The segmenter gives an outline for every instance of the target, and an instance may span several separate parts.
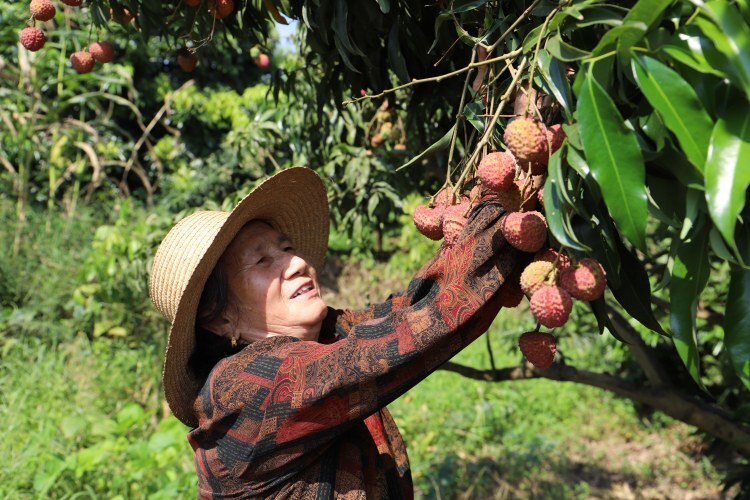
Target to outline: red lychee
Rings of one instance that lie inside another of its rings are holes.
[[[555,264],[557,269],[563,270],[568,268],[571,264],[570,258],[566,254],[558,252],[551,248],[547,248],[538,252],[534,257],[534,261],[544,261],[549,262]]]
[[[178,53],[177,58],[177,62],[180,67],[184,71],[188,73],[194,71],[198,63],[198,59],[196,54],[192,52],[187,49],[181,49]]]
[[[96,42],[92,43],[89,47],[89,52],[96,61],[103,63],[107,63],[112,61],[114,57],[114,47],[110,42],[104,41],[102,42]]]
[[[209,7],[209,12],[217,19],[222,19],[228,16],[233,13],[234,9],[234,0],[211,0]]]
[[[537,368],[546,369],[552,365],[556,351],[556,340],[554,336],[548,333],[532,331],[523,333],[519,339],[519,348],[528,361]]]
[[[543,285],[531,296],[530,303],[530,308],[537,321],[542,325],[548,328],[553,328],[561,326],[568,320],[572,307],[572,298],[565,289],[555,285]]]
[[[513,273],[500,288],[498,291],[498,301],[501,307],[508,308],[514,308],[518,306],[524,297],[524,294],[521,288],[519,274]]]
[[[76,7],[81,5],[82,1],[83,0],[61,0],[63,4],[70,6]]]
[[[443,216],[443,224],[442,226],[445,243],[449,245],[455,244],[467,221],[467,219],[464,215],[469,208],[469,203],[463,202],[456,205],[452,205],[445,208]]]
[[[534,261],[527,265],[520,277],[520,286],[523,292],[529,297],[542,286],[546,284],[550,285],[555,283],[557,277],[554,265],[552,263],[544,261]]]
[[[480,163],[477,170],[477,174],[484,187],[496,191],[507,191],[511,189],[513,185],[516,169],[516,163],[511,153],[505,152],[494,152],[485,156]]]
[[[27,27],[19,32],[19,42],[28,50],[34,52],[39,50],[46,44],[46,37],[42,31],[35,27]]]
[[[53,4],[48,0],[31,0],[29,7],[32,15],[36,20],[41,21],[48,21],[52,19],[56,14],[56,10]]]
[[[561,147],[563,143],[566,138],[566,135],[563,129],[561,124],[555,124],[550,126],[546,130],[546,135],[548,143],[549,153],[551,155],[557,151]]]
[[[525,252],[535,252],[539,250],[544,246],[547,235],[547,227],[546,220],[540,212],[534,211],[528,212],[511,212],[504,216],[500,223],[500,231],[506,239],[513,247]]]
[[[435,204],[445,206],[452,205],[456,201],[454,198],[453,191],[452,187],[448,187],[441,189],[437,194],[434,199]]]
[[[546,164],[549,156],[547,142],[547,136],[544,128],[541,122],[529,117],[521,117],[515,119],[508,123],[504,133],[504,141],[508,148],[523,168],[528,162],[542,164]]]
[[[201,1],[202,0],[185,0],[185,4],[189,7],[196,7],[200,5]]]
[[[595,300],[602,296],[606,287],[606,277],[605,272],[600,263],[594,259],[590,258],[585,258],[578,262],[577,266],[572,266],[562,272],[560,276],[560,285],[575,298],[584,301],[590,301]]]
[[[439,207],[431,208],[425,205],[420,205],[415,208],[413,215],[413,220],[416,227],[421,234],[432,240],[439,240],[443,238],[443,227],[442,229],[444,207]]]
[[[259,67],[263,68],[268,67],[270,63],[270,59],[268,55],[264,53],[260,53],[254,60],[255,64]]]
[[[79,51],[71,54],[70,58],[70,62],[72,66],[78,74],[83,74],[91,72],[94,66],[95,62],[94,58],[89,52],[83,51]]]
[[[529,211],[535,208],[537,203],[531,183],[527,183],[525,179],[519,179],[513,182],[513,186],[508,191],[497,191],[497,197],[502,205],[508,212]]]

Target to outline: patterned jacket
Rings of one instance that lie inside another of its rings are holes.
[[[200,424],[187,437],[194,450],[199,498],[413,498],[413,489],[405,445],[386,407],[487,330],[499,310],[497,291],[514,269],[517,256],[498,231],[502,209],[496,202],[482,201],[472,212],[457,245],[441,247],[437,255],[418,272],[406,291],[360,312],[330,309],[317,343],[286,336],[274,337],[252,343],[238,353],[217,363],[193,405]]]

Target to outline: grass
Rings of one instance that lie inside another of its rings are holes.
[[[93,272],[111,264],[87,259],[95,237],[92,225],[114,222],[82,215],[79,223],[54,219],[50,231],[28,231],[20,259],[0,261],[0,269],[5,277],[0,322],[0,415],[6,430],[0,449],[6,465],[0,469],[0,498],[179,498],[195,496],[195,475],[185,427],[168,414],[159,383],[166,326],[150,317],[129,318],[126,335],[113,328],[97,337],[93,332],[112,308],[97,295],[74,301],[82,285],[97,284],[106,289],[107,272]],[[594,388],[542,380],[495,383],[472,381],[453,373],[438,371],[390,406],[407,444],[418,496],[426,498],[574,498],[629,496],[680,497],[682,493],[716,497],[722,480],[689,427],[657,415],[646,420],[631,403]],[[420,261],[416,254],[390,264],[341,262],[343,267],[330,275],[335,288],[326,297],[331,305],[358,307],[406,286],[406,278]],[[624,351],[608,337],[563,334],[562,348],[567,360],[583,368],[602,370],[623,359]],[[522,361],[514,343],[519,333],[530,326],[529,313],[522,309],[502,313],[489,332],[497,367],[516,365]],[[118,297],[135,296],[143,286],[143,266],[127,266],[115,258]],[[486,369],[491,365],[484,337],[456,357],[457,362]],[[143,224],[143,213],[129,211],[119,230],[135,239],[149,232]],[[11,242],[12,223],[0,227],[0,241]],[[142,315],[144,304],[124,304],[133,315]],[[30,228],[40,226],[31,214]],[[401,243],[414,251],[418,244]],[[104,242],[116,241],[116,231]]]

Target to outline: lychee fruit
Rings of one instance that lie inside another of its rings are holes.
[[[46,37],[42,31],[35,27],[29,27],[22,29],[19,33],[19,42],[28,50],[34,52],[39,50],[46,44]]]
[[[524,179],[519,179],[514,181],[512,186],[508,191],[497,191],[497,197],[503,207],[507,212],[528,211],[533,210],[536,206],[537,202],[532,185]]]
[[[605,272],[600,263],[594,259],[590,258],[583,258],[576,266],[572,266],[561,272],[560,279],[560,285],[575,298],[584,301],[590,301],[595,300],[602,296],[606,287],[606,277]]]
[[[568,292],[560,286],[552,285],[543,285],[532,294],[530,301],[530,308],[537,321],[542,325],[548,328],[553,328],[561,326],[568,320],[572,307],[572,299]]]
[[[209,7],[209,12],[217,19],[222,19],[228,16],[233,13],[234,9],[234,4],[233,0],[211,0]]]
[[[88,51],[96,61],[103,63],[107,63],[112,61],[114,57],[114,47],[110,42],[104,41],[102,42],[95,42],[90,45]]]
[[[443,227],[442,229],[444,207],[439,207],[431,208],[425,205],[420,205],[415,208],[413,215],[413,220],[416,227],[421,234],[432,240],[440,240],[443,236]]]
[[[442,190],[438,192],[434,199],[436,205],[448,206],[453,204],[455,200],[454,198],[453,191],[452,187],[446,187],[442,189]]]
[[[543,285],[548,284],[555,284],[557,278],[555,268],[552,263],[544,261],[537,261],[529,263],[522,273],[520,279],[520,286],[523,292],[528,296],[530,296]]]
[[[511,189],[513,185],[516,169],[516,162],[511,153],[505,152],[493,152],[485,156],[480,163],[477,170],[477,174],[484,187],[496,191],[507,191]]]
[[[70,63],[77,73],[82,74],[91,72],[94,66],[95,62],[94,58],[89,52],[83,51],[79,51],[71,54],[70,59]]]
[[[82,4],[82,0],[61,0],[62,3],[66,5],[76,7],[81,5]]]
[[[546,164],[549,155],[547,141],[547,136],[544,128],[541,122],[529,117],[520,117],[509,122],[504,133],[504,141],[508,148],[522,167],[528,162]]]
[[[189,7],[195,7],[199,6],[202,0],[185,0],[185,4]]]
[[[259,67],[263,68],[268,67],[270,63],[270,59],[268,55],[264,53],[260,53],[254,60],[255,64]]]
[[[546,261],[555,264],[556,268],[562,270],[569,268],[571,264],[571,260],[566,254],[558,252],[551,248],[547,248],[538,252],[534,257],[533,261]]]
[[[554,336],[548,333],[532,331],[523,333],[519,339],[519,348],[528,361],[537,368],[546,369],[552,365],[556,351],[556,340]]]
[[[177,58],[177,62],[182,70],[188,73],[194,71],[197,65],[198,61],[197,55],[187,49],[181,49],[178,53]]]
[[[445,244],[452,245],[457,241],[468,219],[464,214],[466,213],[469,207],[469,203],[463,202],[456,205],[452,205],[445,208],[443,215],[443,224],[442,226]]]
[[[524,294],[521,288],[519,275],[515,273],[510,276],[500,288],[497,293],[498,295],[498,302],[501,307],[508,308],[514,308],[519,305],[524,297]]]
[[[56,15],[56,10],[53,4],[48,0],[31,0],[29,7],[32,15],[36,20],[41,21],[48,21],[52,19]]]
[[[547,236],[547,225],[546,220],[542,214],[536,211],[528,212],[511,212],[504,216],[500,223],[500,231],[509,243],[516,249],[526,252],[535,252],[539,250],[544,246]]]
[[[546,131],[546,135],[548,143],[549,155],[551,155],[557,151],[562,145],[566,138],[566,135],[563,129],[561,124],[555,124],[547,127]]]

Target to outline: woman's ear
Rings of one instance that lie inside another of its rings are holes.
[[[228,306],[224,310],[221,314],[209,321],[201,322],[200,326],[205,329],[216,335],[230,339],[235,336],[236,324],[236,315],[233,308]]]

